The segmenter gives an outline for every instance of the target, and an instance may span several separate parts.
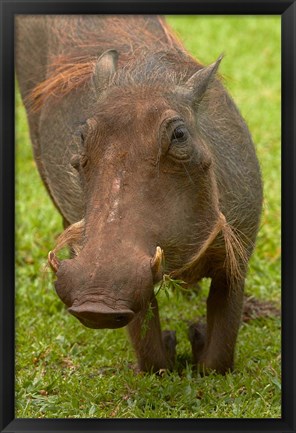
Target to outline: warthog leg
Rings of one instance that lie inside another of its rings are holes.
[[[199,322],[192,324],[189,328],[189,339],[191,343],[192,350],[194,362],[196,364],[198,364],[204,348],[206,339],[206,326],[204,323]]]
[[[176,339],[174,331],[165,331],[161,332],[157,302],[154,297],[150,304],[151,312],[149,313],[148,308],[140,312],[128,326],[128,331],[136,353],[140,370],[149,372],[151,371],[156,372],[163,369],[169,369],[173,368],[175,360],[176,352],[175,348],[176,344]]]
[[[207,301],[207,322],[206,331],[199,326],[193,325],[189,332],[193,353],[194,361],[200,365],[205,373],[209,368],[223,374],[233,368],[234,353],[235,345],[240,324],[243,304],[243,298],[244,278],[230,284],[225,275],[221,274],[214,277],[211,284],[210,291]]]

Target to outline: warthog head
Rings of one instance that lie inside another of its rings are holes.
[[[214,79],[220,60],[208,67],[199,70],[181,84],[168,84],[154,80],[147,82],[131,77],[121,82],[122,71],[116,72],[117,54],[113,49],[102,55],[95,66],[92,85],[97,102],[93,116],[85,122],[76,134],[80,141],[81,152],[72,158],[71,164],[79,173],[85,200],[85,215],[83,221],[69,228],[64,237],[71,239],[71,229],[74,234],[75,242],[79,239],[79,251],[72,259],[59,261],[54,251],[49,253],[49,261],[57,276],[56,287],[57,292],[72,314],[88,327],[99,328],[115,328],[125,326],[153,298],[153,285],[162,278],[163,273],[182,267],[203,244],[213,229],[219,216],[219,209],[211,155],[198,122],[198,114],[204,116],[202,102]]]

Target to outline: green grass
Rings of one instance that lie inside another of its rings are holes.
[[[207,281],[200,294],[187,297],[171,295],[169,301],[163,293],[158,294],[163,328],[177,330],[178,355],[176,371],[160,376],[134,373],[135,358],[124,329],[114,330],[92,330],[85,328],[73,317],[67,314],[53,287],[53,275],[44,267],[48,251],[53,247],[55,238],[62,230],[61,219],[45,192],[33,160],[24,110],[17,93],[16,204],[16,416],[38,418],[90,418],[94,417],[105,418],[276,418],[281,416],[280,319],[275,317],[257,319],[242,325],[237,346],[235,371],[225,376],[213,374],[203,378],[191,368],[190,344],[187,338],[187,322],[204,313],[207,290]],[[280,306],[280,118],[280,17],[187,17],[170,17],[169,22],[177,30],[188,49],[205,64],[212,63],[222,51],[226,55],[220,67],[227,87],[237,103],[252,132],[262,168],[265,195],[262,221],[255,253],[251,261],[246,287],[247,292],[261,299],[271,300]]]

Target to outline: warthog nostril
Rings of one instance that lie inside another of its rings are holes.
[[[98,329],[107,328],[111,329],[126,326],[133,318],[135,313],[131,310],[116,310],[112,309],[104,304],[97,303],[91,302],[87,302],[77,306],[74,305],[67,309],[69,312],[80,320],[85,326]]]

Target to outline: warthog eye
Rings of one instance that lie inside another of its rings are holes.
[[[81,167],[84,168],[87,166],[89,160],[88,159],[87,155],[85,153],[81,153],[81,157],[80,162]]]
[[[160,138],[162,146],[163,151],[163,155],[166,155],[176,162],[181,162],[190,161],[192,157],[193,150],[191,134],[190,130],[185,123],[183,119],[179,116],[175,116],[173,117],[169,117],[164,120],[161,125],[160,132]]]
[[[77,128],[74,132],[73,135],[73,139],[77,144],[78,145],[83,144],[85,140],[87,126],[86,122],[79,122],[74,126],[77,126]]]
[[[83,153],[79,154],[74,154],[71,159],[70,162],[70,163],[74,169],[75,168],[78,172],[82,166],[83,169],[84,168],[86,167],[88,163],[88,159],[86,155]]]
[[[83,130],[79,130],[78,132],[77,130],[77,135],[80,139],[82,144],[83,142],[84,144],[85,138],[85,132]]]
[[[185,126],[177,126],[179,127],[175,128],[172,134],[171,139],[171,143],[173,144],[182,143],[186,142],[189,136],[188,130],[187,130]]]

